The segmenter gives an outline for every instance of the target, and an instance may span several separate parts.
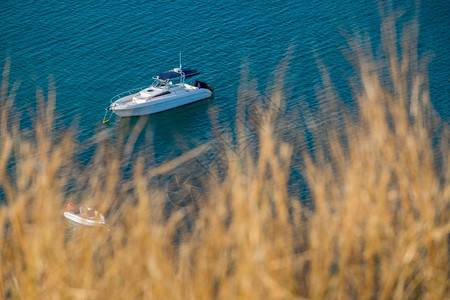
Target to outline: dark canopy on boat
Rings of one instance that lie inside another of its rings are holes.
[[[154,78],[158,78],[162,80],[174,79],[182,76],[181,75],[181,74],[172,70],[170,71],[156,75]],[[186,78],[200,74],[201,73],[196,70],[188,68],[182,68],[182,72],[185,74],[185,78]]]

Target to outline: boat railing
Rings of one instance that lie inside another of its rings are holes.
[[[143,86],[141,87],[132,89],[121,93],[116,95],[110,99],[110,102],[111,104],[116,101],[120,99],[121,98],[134,94],[148,87],[149,86]]]

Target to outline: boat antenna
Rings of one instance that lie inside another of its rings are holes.
[[[182,62],[181,58],[182,54],[181,56],[181,51],[180,49],[179,57],[180,71],[182,68]]]

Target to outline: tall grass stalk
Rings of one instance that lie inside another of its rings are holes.
[[[311,268],[310,279],[311,297],[316,298],[360,298],[412,298],[421,297],[435,299],[447,298],[449,294],[449,252],[448,237],[450,226],[450,212],[448,124],[441,124],[443,149],[438,150],[435,144],[436,117],[430,105],[427,79],[413,43],[416,32],[416,23],[410,24],[401,42],[402,48],[397,50],[395,26],[393,19],[387,19],[382,28],[383,46],[387,64],[372,57],[357,44],[351,43],[356,57],[355,66],[361,79],[361,88],[355,96],[359,111],[355,117],[344,112],[344,128],[327,128],[325,142],[318,143],[314,154],[306,154],[306,172],[316,208],[310,224],[311,239],[309,243]],[[381,75],[387,70],[382,67],[387,67],[389,81]]]
[[[393,21],[388,19],[382,30],[386,60],[377,60],[356,43],[352,43],[355,66],[360,77],[360,87],[355,93],[356,113],[350,114],[332,93],[327,94],[329,109],[338,109],[342,112],[342,127],[312,128],[316,144],[313,152],[304,152],[303,169],[314,204],[312,210],[287,192],[293,154],[298,145],[277,135],[274,129],[279,119],[273,107],[281,107],[282,95],[280,90],[274,92],[268,109],[260,109],[257,118],[257,152],[240,144],[226,148],[226,170],[222,176],[212,176],[202,179],[207,189],[196,196],[197,206],[180,208],[167,216],[165,205],[168,200],[164,187],[153,184],[155,176],[177,171],[179,166],[210,149],[211,145],[204,145],[160,167],[147,170],[144,155],[135,160],[131,180],[122,180],[120,156],[100,141],[90,166],[80,168],[75,158],[78,145],[72,128],[55,134],[53,115],[55,96],[51,91],[46,98],[38,92],[38,114],[32,135],[23,131],[11,112],[17,86],[8,89],[9,62],[4,67],[1,95],[0,142],[0,187],[6,201],[0,208],[0,296],[13,299],[326,299],[410,298],[445,299],[449,294],[450,172],[448,167],[450,159],[448,125],[439,121],[430,106],[426,74],[419,64],[414,45],[414,35],[405,35],[399,57]],[[100,228],[72,227],[61,215],[66,201],[87,202],[107,213],[108,225]],[[435,145],[436,127],[440,129],[440,148]],[[389,77],[383,76],[383,70],[388,70]],[[68,191],[67,185],[78,187]],[[212,164],[210,173],[217,172]],[[414,28],[404,31],[415,33]]]

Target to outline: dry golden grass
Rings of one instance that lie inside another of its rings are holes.
[[[417,67],[417,57],[409,39],[403,39],[401,59],[394,54],[392,25],[388,19],[383,38],[390,81],[380,75],[380,63],[355,44],[356,67],[361,78],[361,87],[355,96],[358,113],[352,116],[338,103],[333,94],[326,95],[331,109],[339,107],[343,113],[343,128],[328,128],[315,133],[315,153],[304,152],[304,173],[314,202],[314,210],[303,206],[298,199],[289,196],[287,186],[295,144],[285,142],[273,132],[278,120],[272,107],[280,107],[281,93],[274,92],[270,106],[258,114],[257,154],[242,145],[225,150],[227,159],[225,175],[203,179],[207,190],[197,196],[197,208],[186,206],[166,215],[164,211],[167,195],[163,189],[150,183],[156,175],[169,172],[208,149],[209,145],[204,145],[156,169],[146,170],[144,157],[135,160],[132,179],[124,181],[120,173],[123,156],[99,141],[92,163],[80,170],[75,161],[77,144],[72,130],[55,133],[53,121],[54,95],[48,95],[47,104],[41,99],[32,135],[21,130],[10,114],[16,88],[8,89],[8,63],[4,69],[1,95],[0,144],[0,187],[8,204],[0,206],[0,296],[13,299],[328,299],[410,298],[443,299],[449,296],[450,173],[448,166],[450,160],[448,126],[439,122],[430,107],[425,73]],[[63,219],[61,212],[66,202],[81,199],[108,213],[108,226],[97,228],[73,228]],[[436,128],[440,129],[440,148],[435,144]],[[78,187],[67,193],[68,184]]]

